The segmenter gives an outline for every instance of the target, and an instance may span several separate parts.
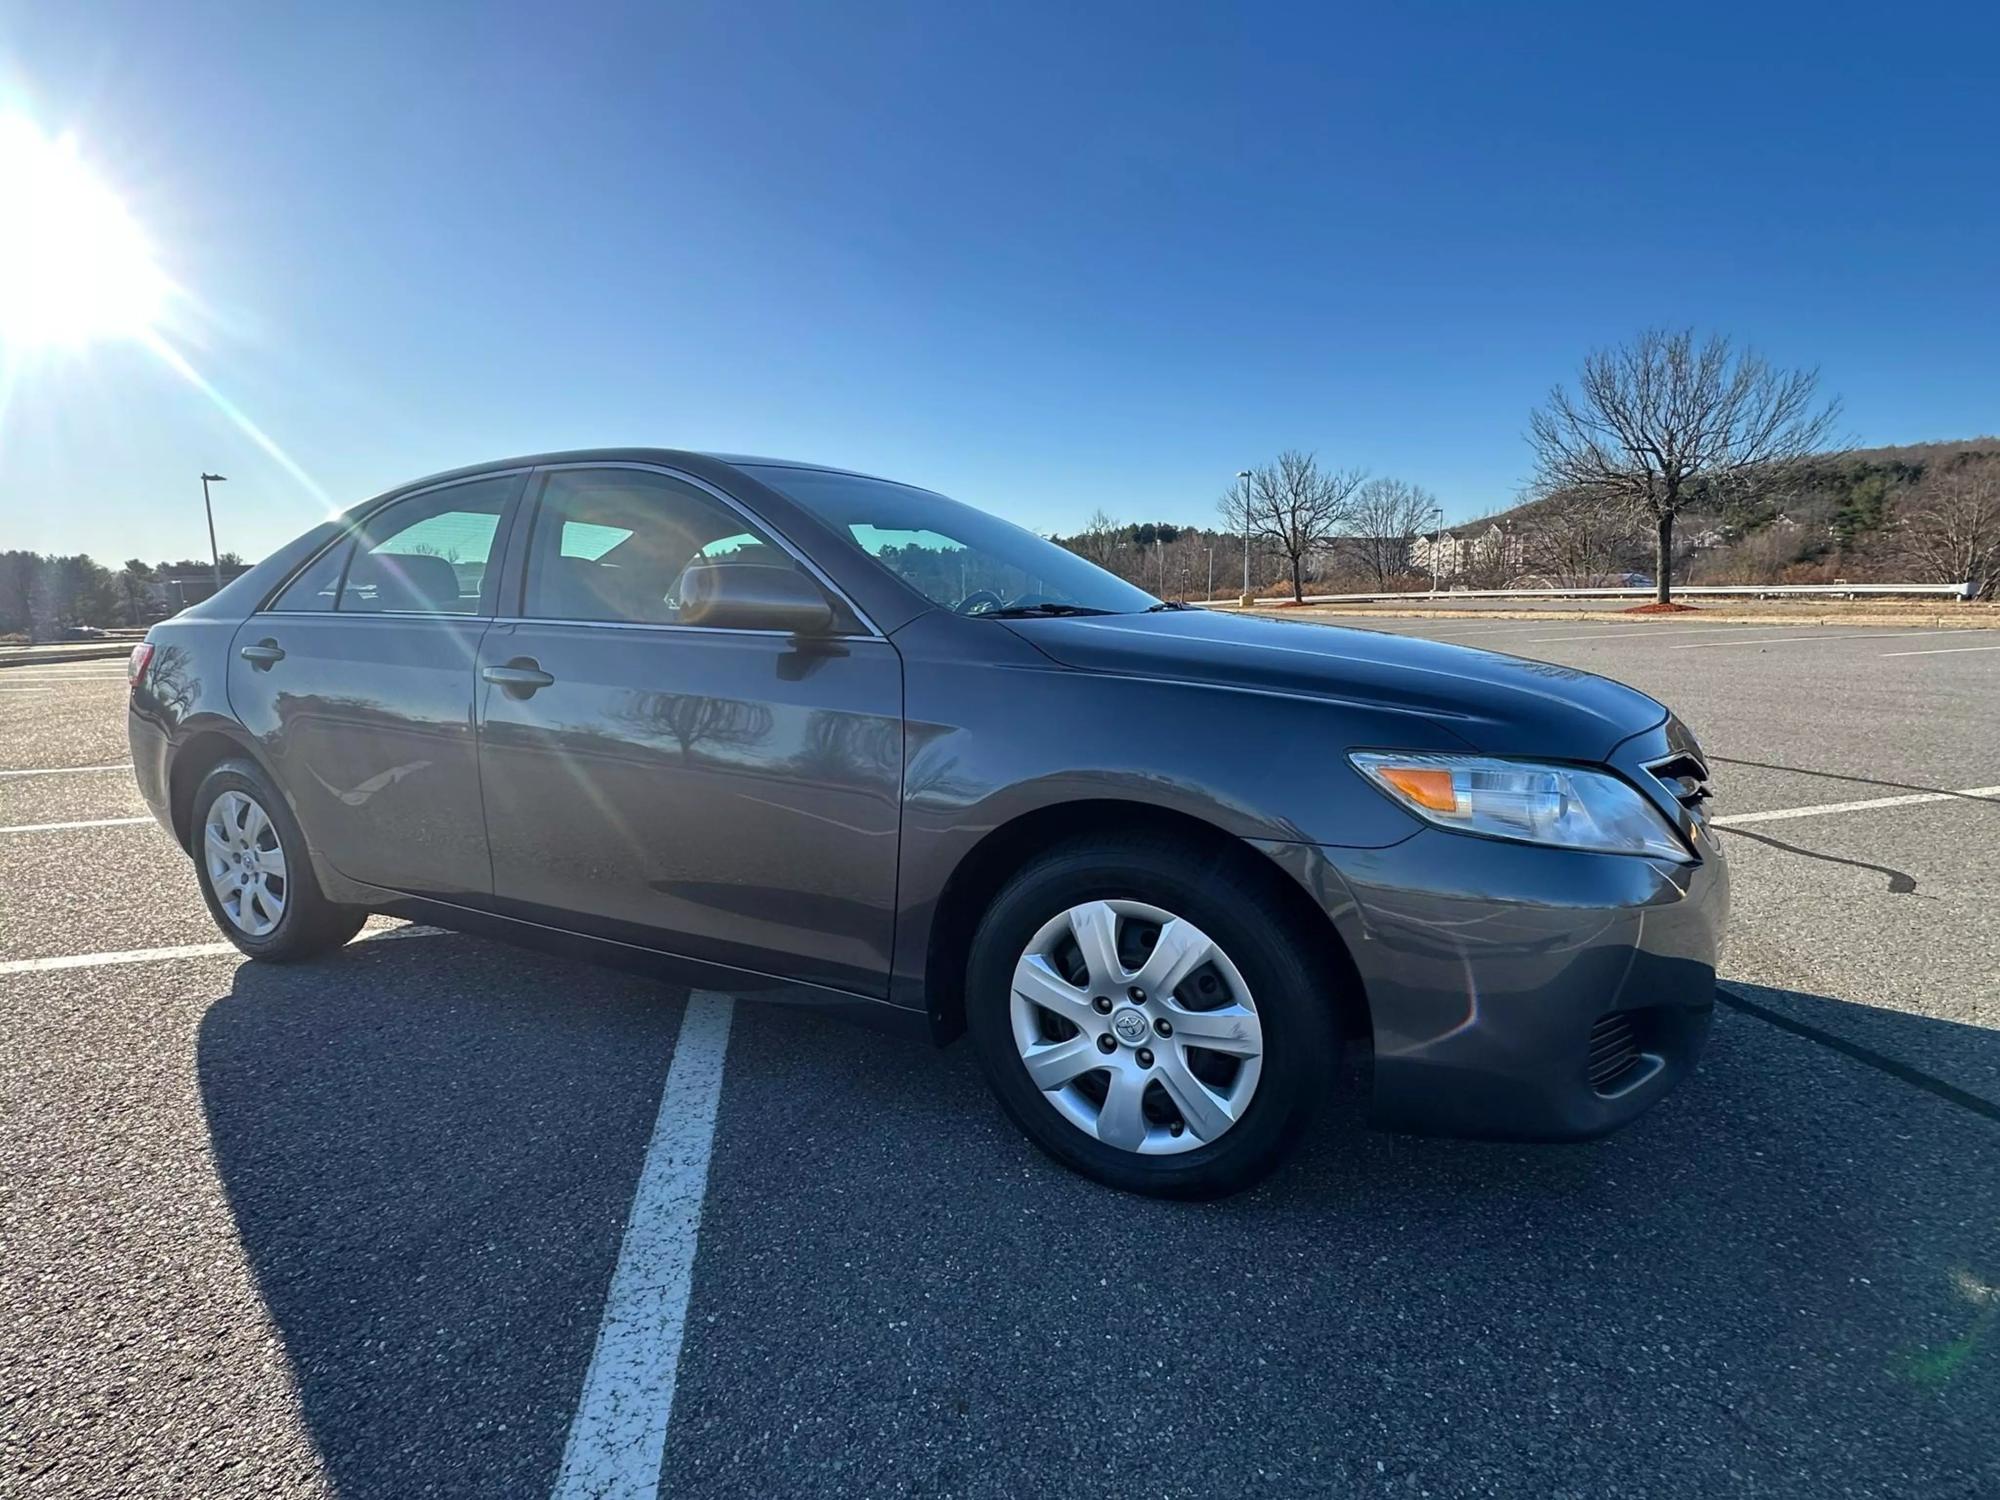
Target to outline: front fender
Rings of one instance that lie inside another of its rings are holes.
[[[1366,784],[1345,758],[1351,746],[1388,743],[1429,750],[1464,751],[1466,743],[1426,718],[1259,690],[1081,671],[1060,666],[1017,638],[995,631],[984,660],[967,661],[958,620],[931,631],[921,619],[895,638],[905,660],[906,737],[896,971],[898,997],[921,995],[938,900],[959,865],[993,832],[1027,815],[1069,803],[1123,802],[1170,811],[1247,841],[1383,849],[1415,834],[1418,822]]]

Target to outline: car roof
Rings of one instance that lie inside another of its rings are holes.
[[[401,493],[483,473],[546,465],[602,462],[651,463],[670,465],[724,465],[732,468],[753,467],[787,468],[845,474],[892,483],[906,483],[832,464],[802,460],[676,448],[633,446],[563,450],[493,459],[435,473],[397,485],[383,494]]]

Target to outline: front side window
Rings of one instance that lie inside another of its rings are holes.
[[[337,605],[341,612],[459,614],[491,613],[492,604],[489,569],[497,574],[499,525],[520,482],[515,476],[505,476],[446,487],[394,503],[370,518],[361,529]]]
[[[529,618],[667,625],[678,623],[681,580],[690,566],[749,563],[796,568],[795,560],[771,540],[747,528],[742,515],[701,491],[662,474],[628,469],[557,470],[548,476],[537,511],[528,559],[524,614]]]
[[[834,471],[745,464],[743,469],[848,536],[857,547],[932,602],[968,615],[1136,613],[1159,604],[1152,596],[1052,542],[970,506],[909,486]]]

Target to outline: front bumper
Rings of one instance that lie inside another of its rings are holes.
[[[1521,1139],[1583,1139],[1614,1130],[1656,1103],[1693,1069],[1707,1036],[1728,900],[1728,871],[1711,832],[1694,835],[1702,859],[1691,864],[1532,846],[1427,829],[1385,850],[1266,845],[1320,901],[1345,940],[1365,988],[1374,1045],[1371,1117],[1383,1126],[1429,1133]]]

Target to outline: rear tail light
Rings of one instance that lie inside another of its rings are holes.
[[[135,691],[141,683],[155,651],[154,645],[149,642],[141,642],[132,649],[128,661],[128,684]]]

